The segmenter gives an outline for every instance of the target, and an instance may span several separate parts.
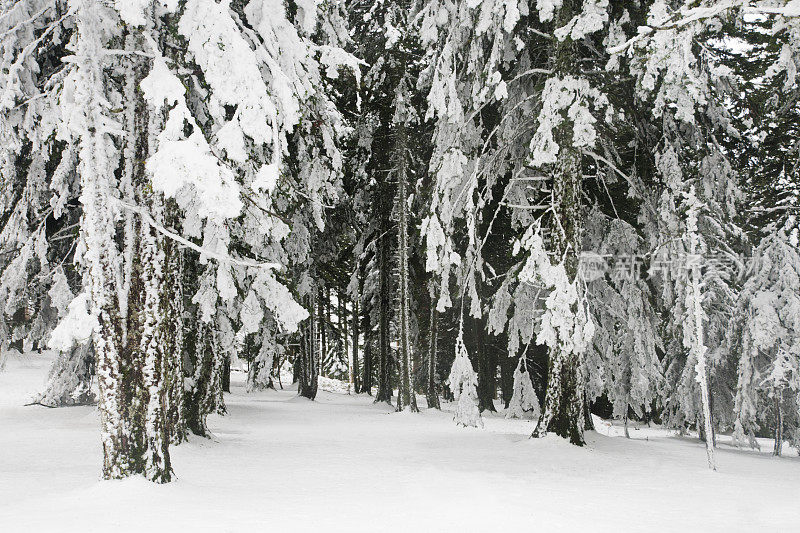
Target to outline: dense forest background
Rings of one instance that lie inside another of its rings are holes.
[[[486,410],[538,420],[534,436],[555,433],[581,446],[593,417],[636,419],[701,433],[713,468],[714,432],[732,432],[739,445],[756,445],[755,436],[776,436],[775,454],[785,440],[800,443],[800,256],[797,249],[800,5],[797,1],[433,0],[0,0],[0,349],[59,350],[48,385],[36,401],[49,407],[99,402],[106,478],[141,473],[159,482],[172,479],[169,449],[193,434],[207,435],[206,416],[224,411],[231,369],[246,369],[248,390],[279,386],[280,368],[291,367],[300,395],[314,399],[320,376],[348,381],[352,390],[412,411],[456,401],[455,422],[478,427]]]

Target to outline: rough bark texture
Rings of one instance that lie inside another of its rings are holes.
[[[300,366],[298,388],[299,395],[313,400],[316,396],[318,388],[318,362],[316,325],[317,321],[315,316],[317,307],[315,291],[311,291],[310,295],[306,297],[306,308],[309,310],[310,314],[303,327],[303,331],[300,356]]]
[[[206,421],[208,414],[214,413],[225,414],[225,408],[222,396],[222,382],[223,362],[217,340],[217,333],[212,325],[203,323],[197,318],[197,339],[195,345],[196,353],[194,358],[194,366],[190,378],[191,386],[187,388],[184,401],[185,414],[187,427],[195,434],[201,436],[208,436]]]
[[[566,118],[554,131],[554,137],[560,149],[558,159],[553,168],[553,240],[554,262],[564,258],[566,271],[569,281],[574,281],[578,268],[578,252],[580,248],[581,194],[582,179],[581,154],[573,145],[573,121]],[[558,349],[551,349],[549,357],[548,385],[545,400],[545,409],[533,436],[539,437],[551,432],[568,439],[575,445],[584,446],[584,412],[583,385],[579,357],[571,353],[565,353]],[[578,59],[573,41],[568,38],[555,44],[553,70],[555,76],[578,75]],[[557,13],[554,26],[558,28],[566,25],[581,6],[574,0],[565,0]]]
[[[184,302],[183,279],[183,253],[178,245],[170,239],[163,240],[164,264],[161,301],[161,308],[164,315],[162,323],[162,336],[165,340],[164,356],[165,360],[164,377],[167,389],[166,406],[166,417],[170,434],[169,439],[172,444],[179,444],[187,439],[187,431],[183,408],[184,378],[183,350],[184,346]],[[174,200],[167,200],[165,208],[165,221],[168,227],[176,227],[179,219],[178,207]]]

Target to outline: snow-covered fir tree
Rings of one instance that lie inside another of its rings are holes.
[[[348,402],[373,401],[416,412],[418,392],[462,426],[504,425],[536,438],[552,434],[582,447],[598,416],[619,420],[620,434],[631,438],[630,420],[701,438],[712,470],[717,440],[758,448],[758,439],[772,438],[775,456],[800,445],[800,255],[798,246],[800,94],[800,5],[797,0],[645,0],[328,0],[0,0],[0,370],[16,357],[52,361],[51,370],[30,402],[38,408],[97,404],[105,479],[138,475],[160,484],[174,479],[171,448],[197,436],[213,437],[216,415],[227,415],[230,391],[252,393],[250,403],[286,388],[311,401],[346,389]],[[434,411],[414,418],[418,429],[440,416]]]

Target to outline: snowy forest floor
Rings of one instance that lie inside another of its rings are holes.
[[[800,519],[800,460],[792,449],[782,458],[770,457],[767,440],[762,452],[735,450],[723,435],[717,452],[718,472],[707,470],[704,448],[695,438],[677,437],[662,429],[645,427],[632,431],[632,440],[618,436],[621,428],[597,419],[599,432],[590,432],[586,448],[577,448],[556,437],[529,439],[533,422],[502,419],[502,413],[485,418],[485,430],[456,428],[449,412],[394,413],[388,405],[374,405],[370,397],[321,391],[314,403],[298,397],[292,389],[246,394],[241,373],[233,373],[232,394],[226,395],[229,416],[208,419],[216,439],[192,438],[189,443],[170,449],[178,481],[160,487],[144,480],[102,481],[98,415],[95,407],[49,408],[22,405],[42,387],[52,358],[33,355],[10,359],[0,375],[0,531],[377,531],[499,531],[516,526],[515,531],[746,531],[795,531]]]

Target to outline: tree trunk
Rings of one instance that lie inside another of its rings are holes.
[[[783,439],[783,423],[781,407],[782,390],[775,391],[775,406],[776,416],[775,437],[774,450],[773,454],[776,456],[780,456],[782,451]]]
[[[195,352],[194,365],[190,382],[192,386],[186,391],[184,405],[187,427],[194,434],[205,437],[209,436],[206,421],[208,415],[214,413],[225,414],[225,409],[222,390],[223,359],[218,344],[216,331],[212,323],[203,323],[198,316],[197,321],[197,339],[194,345]]]
[[[317,344],[317,337],[316,330],[317,320],[315,315],[317,307],[316,296],[316,291],[312,290],[306,298],[306,307],[310,313],[310,317],[305,321],[301,343],[300,366],[300,372],[298,390],[299,395],[313,400],[316,395],[318,387],[318,356],[316,352]]]
[[[357,393],[362,392],[359,376],[359,326],[360,320],[359,311],[360,289],[353,302],[352,331],[352,364],[353,390]]]
[[[165,363],[164,379],[168,388],[167,395],[166,418],[172,444],[178,444],[187,440],[187,431],[184,413],[184,334],[185,330],[184,307],[184,259],[183,252],[177,243],[170,239],[163,239],[164,267],[161,300],[161,308],[164,315],[162,337],[165,341],[164,351]],[[164,220],[168,227],[177,228],[179,224],[179,209],[174,199],[168,199],[165,203]]]
[[[624,434],[626,438],[630,439],[630,437],[628,425],[628,418],[629,420],[628,414],[628,410],[629,408],[626,404],[626,408],[624,416]]]
[[[441,409],[438,391],[437,366],[438,336],[438,312],[436,308],[436,302],[434,298],[431,299],[429,339],[427,383],[426,396],[428,408],[432,408]]]
[[[388,237],[385,233],[379,237],[378,244],[380,285],[379,290],[379,352],[377,374],[377,390],[375,402],[386,402],[391,404],[392,391],[391,382],[391,363],[392,359],[390,348],[390,308],[391,304],[390,291],[390,281],[391,267],[389,257],[389,246]]]
[[[560,150],[557,161],[553,167],[553,227],[554,263],[563,257],[568,280],[573,283],[577,274],[580,239],[582,171],[581,166],[581,152],[573,146],[573,120],[563,120],[553,133]],[[584,427],[585,421],[583,389],[579,354],[564,351],[560,346],[550,350],[547,393],[545,399],[544,413],[532,436],[541,437],[550,432],[570,440],[575,445],[584,446]],[[555,43],[553,71],[555,76],[579,76],[578,60],[574,42],[568,37]],[[556,15],[555,28],[565,26],[580,9],[574,0],[564,0]]]
[[[372,329],[370,313],[366,312],[364,316],[364,356],[362,388],[362,392],[372,395],[374,367],[373,363],[374,359],[372,351]]]
[[[583,396],[584,418],[584,430],[589,431],[594,431],[595,427],[593,419],[587,394],[584,389]]]
[[[329,302],[325,300],[325,290],[320,288],[318,298],[318,318],[319,322],[318,327],[318,332],[320,345],[319,358],[321,362],[319,371],[323,373],[328,362],[328,342],[326,322],[326,307]]]
[[[349,345],[348,319],[348,315],[344,301],[343,294],[340,290],[338,293],[338,324],[339,336],[343,345],[343,352],[344,358],[347,364],[348,384],[348,394],[355,392],[353,366]]]
[[[504,409],[508,409],[511,400],[513,396],[514,382],[514,375],[515,367],[513,363],[513,358],[507,356],[500,359],[500,368],[501,376],[500,380],[501,398],[503,403]],[[521,357],[525,358],[527,353],[523,353]],[[526,365],[525,367],[528,372],[530,372]]]
[[[472,317],[468,317],[471,324],[472,334],[474,341],[476,365],[478,380],[478,386],[477,388],[479,407],[480,412],[487,410],[495,413],[494,399],[496,391],[496,359],[487,347],[486,342],[486,333],[483,321]]]
[[[395,152],[397,171],[398,189],[396,203],[399,222],[398,235],[399,304],[399,369],[397,411],[409,409],[413,412],[418,411],[412,380],[412,361],[410,335],[409,287],[408,244],[408,226],[407,159],[407,150],[405,104],[405,85],[406,81],[404,77],[399,86],[395,101],[396,113]]]
[[[704,344],[704,330],[702,304],[701,279],[701,273],[698,265],[694,265],[691,270],[691,284],[690,288],[692,297],[694,325],[690,326],[694,328],[695,340],[693,348],[697,361],[695,367],[701,394],[703,420],[706,439],[706,449],[709,468],[716,471],[713,451],[714,445],[714,436],[711,416],[710,395],[706,362],[706,348]],[[690,234],[690,255],[694,256],[696,252],[696,237]]]
[[[225,392],[230,393],[231,360],[227,355],[224,358],[223,364],[222,379],[221,383],[222,391]],[[264,369],[269,373],[270,369]]]

